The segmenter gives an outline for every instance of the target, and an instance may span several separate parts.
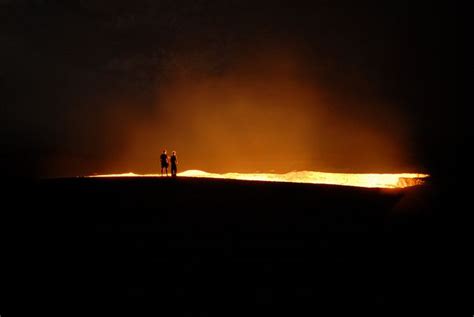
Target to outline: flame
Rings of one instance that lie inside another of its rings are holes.
[[[229,179],[259,181],[282,182],[338,185],[351,186],[373,188],[402,188],[419,185],[423,184],[429,175],[417,173],[405,173],[391,174],[369,173],[360,174],[344,173],[333,173],[310,171],[295,171],[283,174],[267,173],[227,173],[223,174],[213,173],[197,170],[188,170],[177,174],[178,176],[187,177],[206,178]],[[88,177],[161,177],[161,174],[137,174],[131,173],[98,175],[93,175]]]

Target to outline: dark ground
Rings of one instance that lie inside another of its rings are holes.
[[[434,207],[429,185],[401,190],[368,189],[336,186],[269,183],[224,180],[135,178],[109,179],[70,178],[11,184],[6,198],[15,203],[2,211],[2,317],[26,315],[50,315],[155,316],[202,316],[257,315],[261,316],[370,315],[384,316],[431,315],[443,308],[441,264],[432,221]]]

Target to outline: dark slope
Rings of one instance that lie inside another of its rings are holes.
[[[12,316],[31,310],[55,315],[86,314],[141,316],[150,311],[151,315],[226,316],[234,314],[267,316],[278,314],[298,316],[322,314],[337,315],[342,313],[392,315],[426,312],[437,309],[435,299],[439,296],[435,274],[435,251],[430,213],[394,211],[397,203],[420,189],[384,190],[336,186],[268,183],[229,180],[132,178],[114,179],[75,178],[47,180],[12,187],[11,197],[16,206],[2,213],[3,245],[7,268],[4,299]],[[13,194],[24,194],[19,198]]]

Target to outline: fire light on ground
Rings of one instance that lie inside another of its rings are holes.
[[[345,173],[331,173],[311,171],[295,171],[283,174],[267,173],[228,173],[222,174],[214,173],[210,173],[198,170],[188,170],[177,174],[178,176],[187,177],[206,178],[229,179],[259,181],[301,183],[326,184],[375,188],[402,188],[419,185],[423,184],[429,175],[425,174],[415,173],[384,174],[370,173],[359,174]],[[94,175],[88,177],[161,177],[161,174],[146,174],[125,173],[121,174]]]

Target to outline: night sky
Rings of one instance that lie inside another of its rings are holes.
[[[459,138],[457,128],[456,2],[437,4],[426,1],[323,1],[195,1],[1,0],[0,5],[0,80],[2,173],[9,176],[36,177],[70,176],[118,172],[158,173],[158,156],[162,149],[177,150],[183,168],[222,172],[311,170],[368,172],[411,171],[442,175],[453,170]]]

